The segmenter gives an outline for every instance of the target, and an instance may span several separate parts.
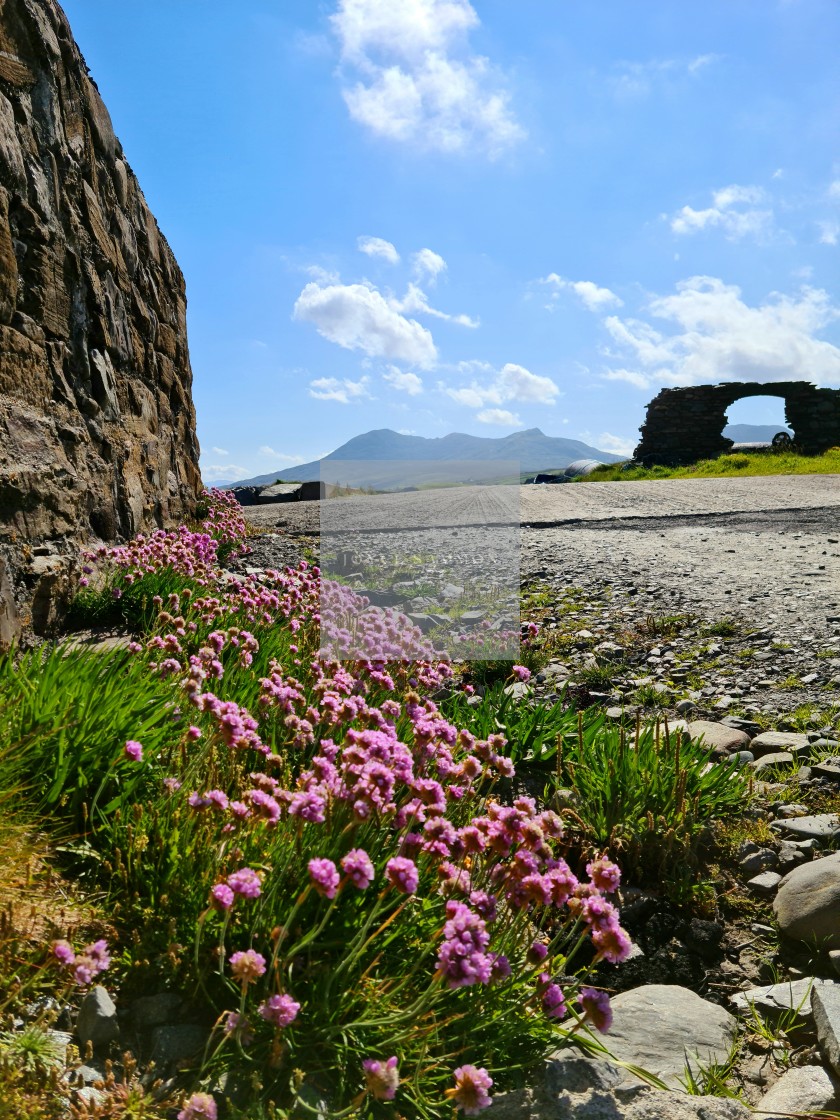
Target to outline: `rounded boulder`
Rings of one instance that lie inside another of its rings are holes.
[[[784,878],[774,901],[774,912],[782,934],[790,939],[816,943],[821,950],[840,949],[840,851],[796,868]]]

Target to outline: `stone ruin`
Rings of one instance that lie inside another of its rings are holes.
[[[183,276],[127,162],[105,106],[74,41],[68,22],[56,0],[0,0],[0,648],[24,633],[49,634],[73,589],[71,574],[86,543],[123,539],[141,531],[170,526],[194,513],[201,486],[186,330],[186,302]]]
[[[819,454],[833,446],[840,446],[840,390],[821,388],[803,381],[765,383],[747,382],[729,382],[716,385],[663,389],[648,405],[646,419],[640,430],[642,438],[633,455],[634,461],[646,464],[678,465],[715,457],[732,449],[733,442],[721,434],[727,422],[726,411],[736,400],[756,396],[777,396],[784,399],[786,424],[793,433],[793,443],[803,454]]]

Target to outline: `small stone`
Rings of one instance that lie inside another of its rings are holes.
[[[811,977],[805,977],[787,982],[761,986],[737,993],[731,997],[730,1001],[739,1011],[748,1011],[751,1005],[763,1012],[772,1014],[784,1011],[794,1011],[799,1019],[807,1021],[812,1018],[810,997],[813,989],[827,985],[831,988],[835,986],[833,981]]]
[[[81,1003],[76,1026],[76,1032],[83,1050],[89,1041],[94,1049],[104,1047],[117,1038],[119,1031],[116,1006],[106,989],[100,985],[95,985],[85,996]]]
[[[781,875],[772,871],[766,871],[751,879],[747,882],[747,886],[755,893],[761,897],[770,898],[774,895],[782,879]]]
[[[754,757],[754,761],[749,765],[753,770],[758,772],[775,767],[784,767],[788,768],[795,765],[795,757],[789,752],[785,751],[781,751],[771,754],[765,754],[760,757]]]
[[[790,835],[803,839],[827,840],[833,836],[840,826],[840,817],[836,814],[818,814],[785,820],[778,820],[771,822],[770,828],[779,829]]]

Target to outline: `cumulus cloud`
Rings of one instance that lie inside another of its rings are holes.
[[[829,198],[840,200],[840,179],[836,179],[830,183],[827,192]]]
[[[267,445],[263,445],[259,449],[260,454],[269,458],[275,459],[293,464],[305,462],[302,456],[296,455],[290,455],[285,453],[279,452]]]
[[[387,372],[383,373],[383,379],[395,389],[415,397],[423,392],[423,383],[420,377],[411,372],[405,372],[394,366],[390,366]]]
[[[201,467],[201,475],[204,480],[209,482],[220,479],[236,479],[246,477],[249,472],[247,467],[230,463],[211,465]]]
[[[213,445],[212,450],[216,455],[225,456],[229,455],[229,451],[223,448],[214,446]]]
[[[370,378],[363,376],[359,381],[355,382],[349,379],[321,378],[313,380],[310,384],[309,395],[319,400],[330,400],[349,405],[350,401],[369,397],[368,387]]]
[[[501,409],[494,408],[490,409],[484,409],[477,414],[476,419],[482,423],[501,426],[518,426],[522,424],[521,419],[515,414],[507,410]]]
[[[440,255],[427,248],[423,248],[413,255],[413,267],[414,273],[420,280],[427,279],[430,284],[434,284],[439,274],[447,269],[447,263]]]
[[[638,436],[634,438],[623,437],[607,432],[603,432],[593,439],[593,445],[601,450],[628,457],[631,456],[639,440]]]
[[[819,239],[820,243],[834,246],[838,244],[838,238],[840,238],[840,222],[829,220],[819,222],[820,235]]]
[[[670,334],[641,319],[610,316],[603,322],[618,348],[618,354],[632,355],[637,365],[634,370],[628,361],[605,372],[606,379],[624,381],[644,389],[656,384],[687,385],[746,380],[766,381],[807,380],[825,384],[840,384],[840,348],[816,335],[840,316],[840,310],[825,291],[804,285],[796,295],[774,293],[757,307],[745,303],[740,288],[713,277],[697,276],[679,283],[675,294],[654,298],[646,308],[650,316],[674,326]]]
[[[449,152],[479,146],[493,158],[523,139],[525,133],[511,109],[509,95],[489,60],[470,51],[467,34],[481,23],[469,0],[340,0],[330,22],[339,42],[346,73],[353,70],[358,80],[342,89],[351,117],[380,137]]]
[[[390,242],[379,237],[367,236],[360,236],[357,240],[357,248],[368,256],[381,258],[391,264],[397,264],[400,260],[400,256],[395,246]]]
[[[711,228],[719,228],[729,240],[738,240],[745,237],[764,238],[771,232],[773,223],[773,210],[768,204],[766,193],[759,187],[734,184],[712,192],[712,205],[704,209],[696,209],[686,204],[670,220],[670,228],[679,236],[689,235]]]
[[[552,379],[532,373],[523,367],[509,362],[498,372],[492,371],[492,367],[484,367],[493,373],[492,377],[483,383],[474,379],[469,386],[453,388],[440,382],[439,388],[455,401],[468,407],[481,408],[488,404],[496,405],[512,401],[527,403],[553,404],[561,391]]]
[[[573,281],[566,279],[555,273],[551,273],[539,281],[554,288],[550,297],[556,301],[562,291],[568,290],[575,293],[587,309],[596,312],[603,310],[607,306],[622,306],[623,302],[617,295],[607,288],[599,286],[591,281]]]
[[[416,320],[407,318],[373,286],[368,284],[330,284],[325,286],[313,281],[306,285],[296,301],[293,314],[295,319],[312,323],[323,337],[347,349],[358,350],[371,357],[407,362],[425,368],[431,366],[438,356],[432,334]]]

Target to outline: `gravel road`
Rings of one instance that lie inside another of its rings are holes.
[[[777,633],[840,635],[840,474],[616,483],[585,483],[520,488],[521,574],[526,582],[544,575],[584,589],[609,584],[640,602],[649,599],[661,609],[689,609],[709,618],[738,614],[756,626],[769,626]],[[465,527],[486,521],[505,522],[510,518],[510,502],[482,488],[464,488],[330,502],[330,525],[340,524],[351,533],[358,524],[417,534],[422,526]],[[251,564],[287,563],[301,541],[318,539],[319,502],[245,508],[246,519],[273,537],[257,543]]]

